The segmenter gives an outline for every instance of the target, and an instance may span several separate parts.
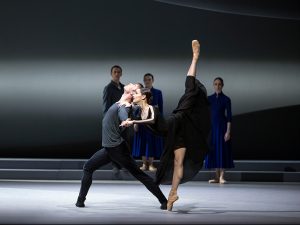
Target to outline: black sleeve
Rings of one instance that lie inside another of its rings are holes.
[[[103,94],[103,112],[106,113],[110,106],[113,104],[111,99],[110,96],[111,96],[110,89],[107,85],[104,89]]]
[[[167,122],[162,114],[159,112],[159,108],[157,107],[153,107],[154,111],[154,117],[155,123],[153,124],[148,124],[145,126],[152,131],[154,135],[161,136],[166,136],[168,131]]]
[[[185,93],[186,93],[194,91],[195,87],[195,77],[193,76],[186,76],[185,87]]]

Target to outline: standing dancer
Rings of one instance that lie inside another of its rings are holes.
[[[111,68],[110,72],[111,76],[111,82],[106,85],[103,91],[103,118],[110,107],[112,105],[120,99],[124,92],[124,85],[120,80],[122,76],[122,67],[118,65],[113,65]],[[114,162],[112,162],[113,171],[115,176],[119,178],[121,166],[117,164]]]
[[[158,169],[154,165],[154,160],[155,158],[159,159],[162,153],[163,149],[163,137],[154,135],[152,131],[146,128],[142,124],[138,126],[138,131],[134,133],[134,138],[132,144],[132,155],[135,157],[141,157],[143,162],[142,166],[139,168],[142,170],[156,171]],[[154,76],[150,73],[146,73],[143,78],[145,86],[145,88],[149,89],[151,96],[147,103],[158,108],[160,114],[163,114],[163,96],[161,90],[153,87],[154,80]]]
[[[215,91],[216,92],[208,97],[211,107],[211,122],[212,126],[211,139],[211,143],[212,149],[206,157],[205,162],[205,168],[210,169],[215,169],[215,178],[209,180],[209,183],[218,183],[222,184],[226,183],[224,176],[226,169],[234,168],[234,164],[232,155],[231,144],[231,134],[230,136],[232,118],[231,105],[231,99],[223,93],[224,82],[221,77],[216,77],[213,82],[213,86]]]

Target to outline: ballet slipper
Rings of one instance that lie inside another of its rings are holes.
[[[168,211],[172,211],[173,206],[174,202],[178,200],[179,198],[177,195],[176,191],[171,191],[168,197],[167,208]]]

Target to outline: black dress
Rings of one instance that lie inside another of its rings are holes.
[[[193,178],[199,171],[202,168],[204,159],[209,150],[208,141],[210,129],[210,112],[206,89],[194,76],[187,76],[185,84],[185,92],[179,101],[178,105],[166,122],[160,117],[156,121],[156,127],[151,126],[155,130],[166,135],[165,145],[164,150],[160,159],[160,164],[156,173],[156,184],[171,184],[172,182],[174,165],[174,150],[180,147],[186,147],[186,152],[183,164],[184,172],[180,183],[184,183],[193,179]]]

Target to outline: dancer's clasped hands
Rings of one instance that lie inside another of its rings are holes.
[[[134,124],[134,121],[130,119],[126,119],[128,120],[122,121],[122,124],[121,122],[120,127],[129,127]]]

